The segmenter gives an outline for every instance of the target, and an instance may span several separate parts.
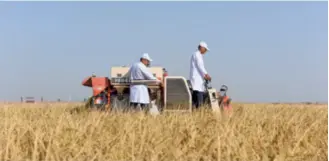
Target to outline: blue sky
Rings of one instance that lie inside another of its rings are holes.
[[[0,2],[0,70],[1,74],[0,95],[0,100],[19,100],[20,96],[33,96],[39,98],[43,96],[45,100],[54,100],[58,98],[68,100],[70,95],[73,100],[80,100],[92,94],[91,88],[81,86],[81,81],[94,72],[98,75],[109,76],[110,66],[131,64],[139,59],[143,52],[148,52],[154,61],[152,65],[160,65],[166,67],[170,75],[180,75],[188,77],[189,71],[189,59],[200,40],[206,41],[212,50],[204,56],[206,68],[213,79],[213,86],[219,88],[221,84],[229,85],[229,93],[235,101],[256,102],[262,102],[283,101],[287,102],[308,101],[327,101],[328,95],[328,56],[328,31],[327,2]]]

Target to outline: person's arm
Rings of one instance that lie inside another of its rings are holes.
[[[205,76],[206,78],[207,73],[208,74],[204,66],[204,63],[201,55],[200,54],[196,54],[195,57],[196,66],[198,70],[204,78]]]
[[[141,66],[141,70],[143,74],[146,78],[146,79],[150,80],[154,80],[158,83],[161,84],[161,81],[154,76],[153,75],[147,68],[148,67],[143,66],[142,68]]]
[[[151,80],[157,80],[157,78],[153,76],[154,75],[150,72],[149,71],[147,68],[148,67],[143,66],[142,68],[141,66],[141,70],[143,74],[146,78],[146,79]]]

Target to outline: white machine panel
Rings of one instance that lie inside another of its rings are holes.
[[[192,111],[192,97],[186,80],[184,77],[176,76],[166,76],[164,82],[164,90],[165,110],[178,110],[183,111],[181,110],[188,111]]]
[[[213,111],[219,112],[220,110],[220,108],[218,102],[217,94],[216,89],[212,88],[211,88],[207,90],[208,92],[208,94],[210,102],[211,107]]]

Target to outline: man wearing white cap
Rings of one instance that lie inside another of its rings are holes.
[[[148,53],[144,53],[140,59],[140,62],[138,62],[132,65],[129,72],[130,74],[130,79],[133,80],[156,80],[160,82],[157,78],[153,76],[151,72],[147,68],[152,60],[149,56]],[[137,84],[135,85],[131,85],[130,88],[130,104],[136,108],[139,104],[142,109],[147,106],[150,102],[149,94],[147,85],[141,84]]]
[[[202,41],[201,41],[198,46],[198,50],[191,56],[190,63],[190,80],[193,91],[192,94],[192,99],[193,105],[195,108],[199,108],[204,102],[204,93],[205,91],[204,80],[211,80],[210,76],[207,72],[204,66],[203,56],[202,55],[206,53],[209,49],[206,43]]]

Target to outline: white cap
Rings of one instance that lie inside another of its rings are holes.
[[[144,53],[142,57],[141,58],[145,59],[151,62],[153,60],[149,57],[148,53]]]
[[[203,41],[202,40],[199,44],[199,46],[206,48],[209,52],[210,49],[208,47],[208,45]]]

